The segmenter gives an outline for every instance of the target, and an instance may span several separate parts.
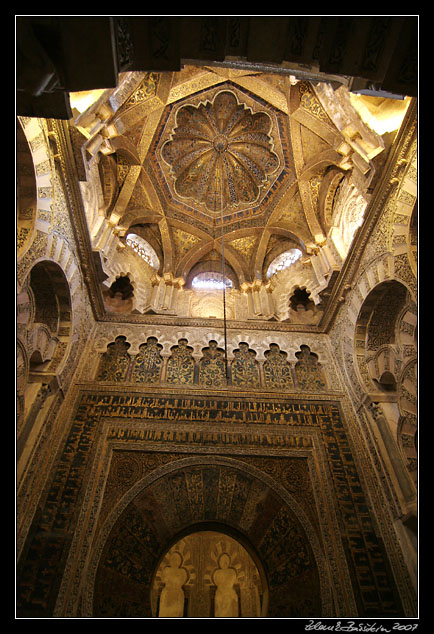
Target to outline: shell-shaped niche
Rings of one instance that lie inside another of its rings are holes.
[[[264,112],[253,113],[249,107],[239,103],[235,95],[229,91],[221,91],[215,96],[212,102],[201,103],[197,106],[187,105],[180,108],[176,117],[176,126],[169,141],[164,144],[161,151],[162,158],[170,166],[176,194],[181,197],[205,205],[208,211],[217,213],[227,208],[234,208],[244,204],[250,205],[258,201],[263,186],[269,175],[273,174],[280,166],[279,156],[273,151],[273,143],[271,135],[272,122],[268,114]]]

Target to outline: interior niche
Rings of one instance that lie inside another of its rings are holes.
[[[236,540],[220,532],[208,531],[199,531],[188,535],[173,545],[161,559],[155,574],[151,592],[152,613],[154,617],[222,618],[253,618],[262,616],[265,605],[265,582],[252,558],[245,548]]]
[[[133,309],[134,287],[128,274],[123,276],[122,274],[117,277],[108,290],[104,292],[104,302],[106,310],[111,313],[129,313]]]
[[[315,309],[315,305],[313,301],[310,296],[310,292],[303,288],[297,287],[292,294],[290,298],[290,308],[295,311],[300,310],[306,311]]]

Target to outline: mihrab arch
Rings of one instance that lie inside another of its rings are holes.
[[[88,602],[92,594],[92,616],[105,618],[126,617],[152,617],[151,592],[153,577],[162,558],[172,545],[182,537],[198,530],[218,530],[237,539],[248,551],[264,573],[269,592],[264,605],[268,617],[290,616],[299,617],[325,616],[330,608],[330,589],[324,561],[317,536],[306,517],[291,496],[276,483],[250,466],[237,460],[205,456],[201,458],[181,458],[160,468],[154,476],[133,486],[107,520],[94,555],[95,566],[94,579],[89,579]]]

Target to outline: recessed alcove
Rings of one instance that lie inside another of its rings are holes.
[[[155,573],[151,593],[152,612],[154,617],[231,618],[252,618],[264,616],[266,598],[266,583],[252,557],[239,541],[223,533],[211,530],[203,530],[189,534],[178,541],[164,554]]]

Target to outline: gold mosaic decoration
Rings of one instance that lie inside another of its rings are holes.
[[[310,85],[306,82],[302,82],[298,84],[299,88],[300,101],[301,107],[306,110],[316,118],[324,122],[329,122],[329,119],[312,89]]]
[[[125,103],[124,106],[125,108],[133,106],[144,102],[155,94],[158,84],[159,74],[154,72],[148,72],[139,86],[131,96]]]
[[[132,375],[132,382],[141,383],[159,383],[161,376],[161,370],[163,362],[161,355],[162,346],[155,337],[149,337],[145,344],[140,345],[139,351],[134,360]]]
[[[180,339],[177,346],[172,347],[172,353],[167,364],[167,383],[176,384],[192,384],[194,379],[194,369],[195,365],[193,357],[191,355],[193,348],[187,345],[187,341],[184,339]]]
[[[243,255],[249,260],[256,246],[257,242],[257,236],[247,236],[242,238],[236,239],[230,242],[230,246]]]
[[[176,228],[172,228],[172,234],[176,253],[179,260],[192,248],[200,242],[200,238],[189,233]]]
[[[252,113],[251,109],[239,103],[235,94],[229,91],[220,91],[211,102],[201,103],[197,106],[186,105],[177,110],[176,125],[169,140],[162,146],[161,157],[170,168],[175,193],[181,198],[204,206],[208,212],[218,213],[227,208],[237,208],[257,202],[269,176],[280,167],[280,159],[274,151],[271,135],[272,122],[268,114],[264,112]]]
[[[216,341],[211,340],[208,347],[203,349],[203,357],[199,362],[199,384],[204,386],[213,387],[218,387],[226,385],[226,376],[224,354],[224,350],[217,347]]]
[[[287,359],[287,353],[281,351],[277,344],[270,344],[269,350],[265,352],[266,360],[264,364],[264,376],[266,386],[279,389],[294,389],[294,384],[291,371],[291,367]]]
[[[297,382],[301,389],[308,391],[321,391],[325,390],[326,386],[323,374],[318,362],[318,358],[316,354],[311,352],[310,348],[306,345],[302,345],[299,352],[295,353],[298,360],[295,366],[295,371]]]
[[[319,193],[322,180],[325,170],[315,175],[309,180],[309,184],[311,192],[312,200],[316,208],[319,198]]]
[[[259,387],[260,383],[259,369],[259,365],[255,358],[256,352],[249,348],[248,344],[244,342],[240,342],[238,349],[234,350],[234,358],[231,364],[232,380],[233,385],[251,387]]]
[[[112,381],[117,382],[124,381],[126,377],[130,362],[130,356],[128,352],[130,345],[124,336],[118,336],[115,341],[107,346],[107,350],[102,357],[97,378],[98,381]]]

